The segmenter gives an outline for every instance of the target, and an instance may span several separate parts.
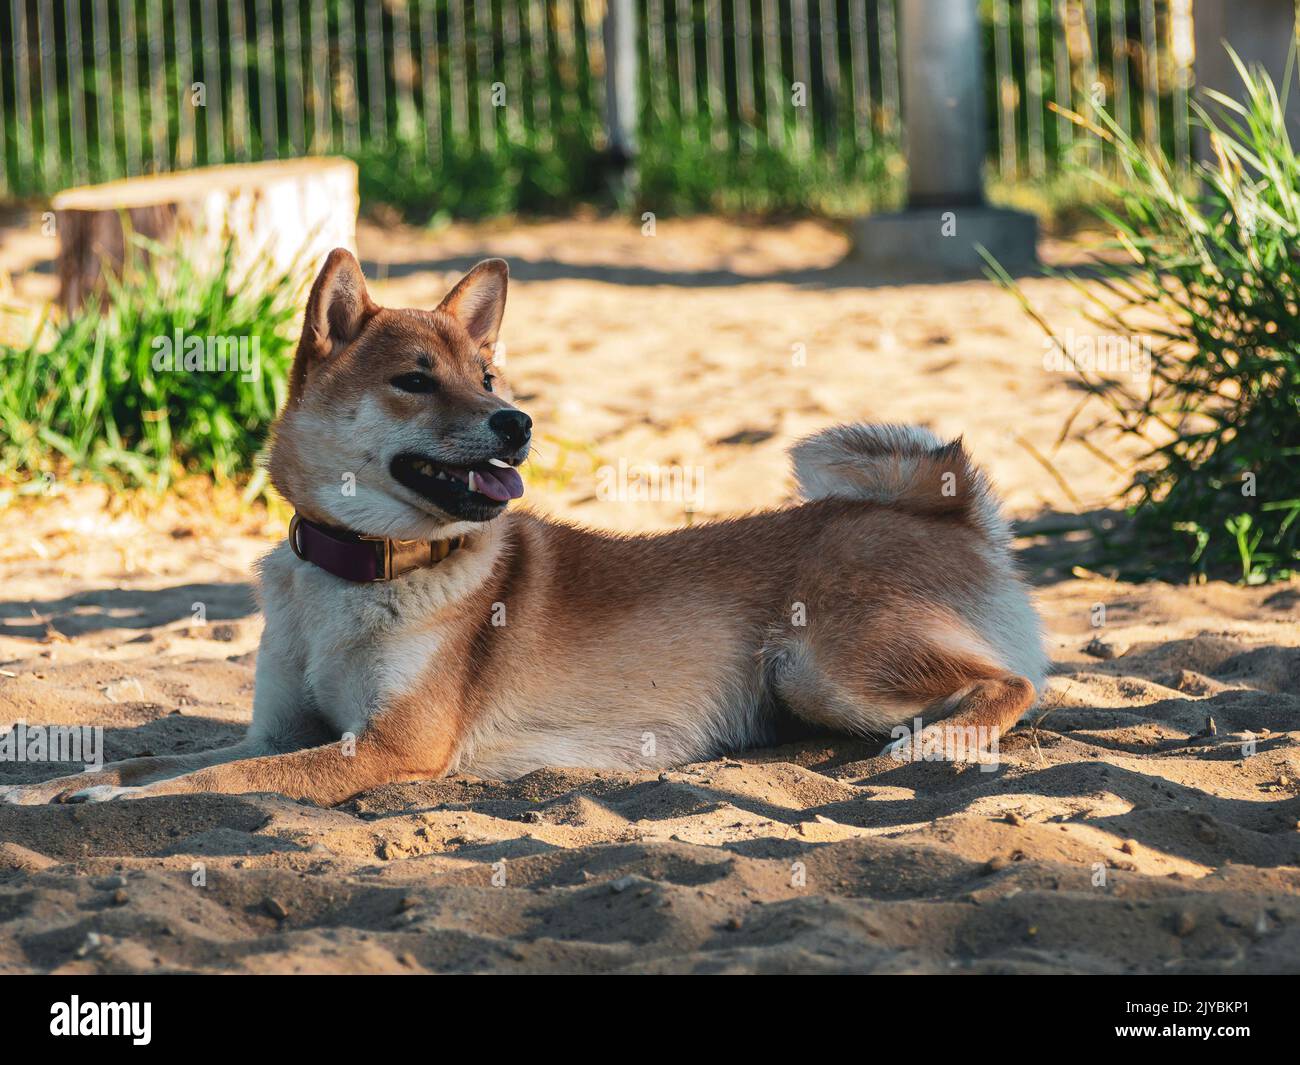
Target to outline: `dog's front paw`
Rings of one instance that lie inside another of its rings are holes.
[[[75,803],[93,803],[113,801],[132,797],[139,794],[142,789],[109,785],[98,785],[79,790],[69,794],[64,798],[64,802]]]
[[[106,772],[87,772],[54,778],[33,783],[0,786],[0,803],[24,805],[39,805],[69,801],[71,794],[88,789],[97,783],[102,784],[117,780],[114,775]]]
[[[57,786],[52,786],[50,782],[42,782],[33,784],[0,786],[0,803],[19,805],[43,805],[53,801],[61,789]]]

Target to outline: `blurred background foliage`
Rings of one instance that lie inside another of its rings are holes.
[[[1145,451],[1122,498],[1135,521],[1116,538],[1096,527],[1108,563],[1127,576],[1225,577],[1256,584],[1300,572],[1300,280],[1295,251],[1300,234],[1300,161],[1287,129],[1286,96],[1299,90],[1294,49],[1282,84],[1234,58],[1244,91],[1241,100],[1212,91],[1196,116],[1207,135],[1212,155],[1189,176],[1176,170],[1166,154],[1140,145],[1104,110],[1095,123],[1079,118],[1080,130],[1117,152],[1123,177],[1091,176],[1112,206],[1098,209],[1114,239],[1085,278],[1070,274],[1100,336],[1147,338],[1151,371],[1138,377],[1075,365],[1087,398],[1061,433],[1115,432],[1138,440]],[[1069,344],[1052,329],[1052,311],[1034,307],[1017,285],[993,263],[994,271],[1068,356]],[[1086,409],[1102,412],[1089,426]]]
[[[37,200],[72,185],[217,163],[342,153],[359,162],[363,208],[418,224],[526,213],[564,213],[588,204],[634,211],[852,215],[902,203],[904,174],[896,0],[633,0],[638,81],[636,181],[619,182],[621,158],[607,137],[605,0],[17,0],[0,10],[0,198]],[[1300,418],[1295,381],[1300,297],[1292,266],[1300,215],[1300,173],[1273,82],[1245,70],[1246,104],[1221,99],[1211,116],[1190,98],[1194,54],[1191,0],[980,0],[985,59],[987,167],[991,197],[1073,225],[1091,219],[1116,236],[1116,249],[1079,288],[1108,334],[1148,332],[1133,316],[1164,321],[1146,388],[1083,377],[1105,425],[1149,444],[1124,498],[1141,541],[1109,544],[1125,571],[1267,580],[1296,570],[1300,516]],[[87,315],[42,321],[27,339],[0,347],[0,469],[28,486],[63,468],[160,490],[187,472],[230,480],[250,469],[283,394],[299,294],[289,277],[233,278],[229,263],[204,273],[154,247],[156,269],[128,269]],[[149,361],[151,339],[175,333],[258,338],[260,376],[159,374]],[[1193,127],[1200,122],[1211,132],[1209,162],[1194,163]]]
[[[40,197],[68,185],[231,161],[343,152],[361,163],[365,206],[389,205],[413,222],[518,212],[545,213],[612,201],[607,182],[605,0],[13,0],[0,13],[0,196]],[[850,214],[900,202],[903,173],[896,0],[634,0],[641,182],[628,206],[664,213],[702,211]],[[1045,188],[1048,208],[1064,201],[1050,193],[1080,138],[1058,111],[1104,103],[1123,129],[1187,167],[1189,153],[1189,93],[1193,55],[1191,0],[980,0],[986,61],[986,140],[995,190],[1024,183]],[[1113,151],[1083,139],[1090,166],[1119,167]]]

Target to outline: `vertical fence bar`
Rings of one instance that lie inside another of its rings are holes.
[[[38,183],[34,175],[34,143],[31,135],[32,115],[29,56],[28,49],[27,0],[15,0],[11,7],[12,19],[12,46],[14,55],[13,78],[14,82],[16,125],[15,132],[17,169],[22,183],[30,188]]]
[[[794,107],[796,151],[803,156],[811,152],[812,136],[810,127],[811,85],[811,46],[809,32],[808,0],[791,0],[791,10],[794,81],[804,87],[802,105]]]
[[[464,20],[464,0],[448,0],[449,16],[449,36],[450,90],[452,129],[453,137],[459,141],[468,135],[468,107],[465,65],[465,52],[466,40]]]
[[[563,68],[565,56],[562,40],[562,15],[558,5],[549,0],[527,0],[529,7],[528,16],[530,48],[530,78],[533,88],[531,95],[536,123],[540,125],[540,130],[534,130],[537,145],[550,148],[556,140],[556,132],[563,126],[565,110],[563,86]]]
[[[8,159],[8,144],[11,125],[8,117],[9,113],[6,101],[5,76],[4,66],[0,63],[0,193],[8,194],[14,191]],[[13,18],[13,7],[11,4],[8,15],[9,21]],[[9,23],[11,40],[15,37],[10,21]],[[4,17],[3,9],[0,9],[0,18]],[[0,58],[3,58],[3,49],[0,49]]]
[[[715,148],[721,149],[727,147],[729,126],[725,91],[723,86],[724,76],[721,5],[721,0],[705,0],[706,71],[709,115],[711,132],[711,142]]]
[[[139,61],[134,0],[118,0],[119,33],[120,37],[119,60],[121,67],[120,81],[126,158],[126,174],[133,175],[140,174],[142,150],[140,128]]]
[[[1094,98],[1104,105],[1104,88],[1100,81],[1099,48],[1095,0],[1082,0],[1082,8],[1075,13],[1081,21],[1079,31],[1085,45],[1084,78],[1086,89],[1087,109],[1084,113],[1095,122]],[[1095,136],[1087,138],[1089,165],[1095,169],[1101,165],[1101,139]]]
[[[584,126],[588,125],[590,117],[590,108],[593,102],[592,93],[595,54],[592,41],[590,20],[587,16],[587,0],[569,0],[568,5],[572,21],[574,56],[573,74],[575,79],[572,91],[575,113]]]
[[[825,143],[834,151],[839,151],[842,125],[840,118],[841,80],[838,51],[839,43],[836,27],[836,0],[817,0],[821,53],[822,90],[824,102],[823,110]]]
[[[383,5],[370,1],[363,0],[365,19],[365,62],[367,81],[368,146],[386,146],[388,139],[386,70],[384,34],[382,21]]]
[[[150,138],[154,173],[168,168],[170,157],[169,117],[165,38],[165,23],[161,0],[148,0],[145,11],[149,53],[150,111]],[[79,7],[79,0],[69,0],[69,7],[75,4]]]
[[[474,89],[478,102],[478,143],[483,152],[490,151],[496,139],[496,118],[490,85],[495,81],[495,58],[493,45],[491,7],[490,0],[474,0],[474,52],[475,68]]]
[[[505,77],[508,93],[506,112],[507,128],[511,141],[521,140],[525,125],[523,107],[522,47],[521,24],[519,4],[522,0],[501,0],[502,30]]]
[[[1170,45],[1175,78],[1174,101],[1175,162],[1178,169],[1185,172],[1190,167],[1190,133],[1189,92],[1192,72],[1191,65],[1194,53],[1193,36],[1193,14],[1191,0],[1172,0],[1170,12]]]
[[[667,90],[669,78],[664,7],[663,0],[647,0],[647,45],[648,61],[647,78],[649,91],[647,99],[651,113],[659,124],[667,123],[670,108]]]
[[[676,37],[679,95],[679,111],[687,135],[693,140],[699,132],[697,120],[698,113],[696,88],[694,22],[691,0],[676,0]]]
[[[65,0],[64,12],[67,47],[66,55],[69,104],[69,136],[72,180],[79,183],[88,178],[86,132],[84,59],[82,49],[81,6],[79,0]],[[4,168],[3,141],[0,138],[0,169]],[[0,100],[0,116],[4,113],[2,100]]]
[[[553,142],[550,120],[551,106],[551,88],[547,8],[544,0],[528,0],[529,46],[531,61],[530,77],[532,85],[530,98],[533,108],[533,134],[537,144],[544,148],[549,148]]]
[[[1142,99],[1143,138],[1150,148],[1159,148],[1160,142],[1158,56],[1156,38],[1154,0],[1141,0],[1140,24],[1143,74]]]
[[[256,0],[255,15],[258,23],[254,40],[254,61],[257,76],[259,121],[258,140],[262,158],[269,159],[279,154],[279,144],[277,114],[277,94],[275,84],[274,26],[271,19],[267,0]]]
[[[180,84],[176,160],[178,167],[185,168],[192,166],[195,160],[195,137],[196,125],[193,93],[194,72],[192,38],[189,0],[181,0],[173,7],[177,67]]]
[[[1041,178],[1046,173],[1046,161],[1043,124],[1044,110],[1043,77],[1041,62],[1041,36],[1037,0],[1022,0],[1021,18],[1024,49],[1024,80],[1026,96],[1025,108],[1026,118],[1026,145],[1029,174],[1035,178]]]
[[[999,150],[999,174],[1005,178],[1014,178],[1017,174],[1017,138],[1015,100],[1015,83],[1011,69],[1010,18],[1008,0],[995,0],[993,9],[994,31],[995,90],[997,95],[997,127]]]
[[[62,154],[59,130],[59,95],[56,88],[54,33],[54,13],[52,0],[41,0],[37,15],[38,40],[40,53],[42,96],[41,104],[42,130],[43,186],[48,189],[52,182],[60,180],[61,158]]]
[[[783,69],[780,30],[777,14],[776,0],[762,0],[761,10],[762,28],[765,107],[768,143],[773,147],[783,147],[785,124],[783,119],[786,94],[782,73]]]
[[[753,60],[753,42],[750,0],[732,0],[734,27],[736,95],[740,138],[742,144],[749,148],[753,146],[756,121]]]
[[[1055,77],[1054,96],[1057,107],[1066,111],[1073,111],[1072,77],[1070,57],[1066,36],[1067,0],[1056,0],[1053,4],[1052,34]],[[1072,142],[1073,134],[1071,121],[1058,111],[1056,124],[1057,132],[1056,161],[1058,166]]]
[[[884,130],[890,136],[896,135],[901,127],[900,83],[896,13],[893,0],[878,0],[879,44],[881,58],[882,100],[884,115]]]
[[[391,71],[394,91],[395,125],[393,143],[397,145],[411,142],[411,134],[415,127],[414,80],[414,62],[412,54],[406,0],[398,0],[391,6],[392,60]]]
[[[578,22],[580,0],[555,0],[557,24],[557,35],[562,28],[566,32],[560,37],[564,76],[561,86],[561,98],[565,103],[564,111],[568,114],[575,125],[583,121],[582,88],[581,70],[586,56],[585,40],[581,37]]]
[[[306,88],[303,67],[303,43],[301,19],[301,9],[299,0],[284,0],[284,52],[286,113],[290,151],[296,155],[304,154],[306,147],[305,122],[306,118],[305,109]]]
[[[179,0],[172,6],[173,30],[173,41],[175,45],[175,67],[179,84],[177,88],[177,141],[175,145],[175,164],[182,167],[194,165],[198,155],[198,118],[194,106],[194,36],[190,24],[190,0]]]
[[[426,158],[434,165],[441,163],[442,151],[442,131],[439,54],[439,42],[436,19],[437,15],[435,0],[417,0],[418,27],[417,36],[417,52],[420,58],[421,88],[421,102]]]
[[[605,0],[576,0],[575,7],[580,7],[583,15],[587,79],[587,101],[589,108],[593,103],[597,119],[603,129],[608,129],[607,94],[599,89],[607,73],[603,24],[603,18],[606,5]]]
[[[855,143],[859,149],[869,150],[874,142],[871,114],[870,72],[866,6],[865,0],[850,0],[850,13],[849,18],[852,70]]]
[[[105,0],[96,0],[92,9],[94,42],[93,47],[97,109],[96,126],[99,172],[101,180],[120,175],[112,113],[112,99],[109,27]]]
[[[252,134],[248,85],[248,54],[244,0],[233,0],[228,10],[230,18],[230,35],[229,58],[231,73],[229,120],[226,126],[231,152],[234,158],[247,161],[251,153]]]
[[[357,57],[355,8],[351,0],[343,0],[339,6],[339,29],[338,36],[339,58],[338,84],[342,117],[342,143],[345,151],[356,151],[360,146],[359,70]]]
[[[1114,112],[1118,125],[1126,136],[1131,131],[1131,118],[1129,88],[1129,45],[1126,22],[1126,0],[1109,0],[1111,36],[1112,74],[1114,86]]]
[[[324,9],[314,10],[312,4],[306,6],[306,36],[310,43],[312,78],[312,131],[311,149],[313,153],[331,152],[334,146],[333,93],[330,65],[330,40],[328,14]]]
[[[218,19],[219,11],[215,3],[205,2],[200,4],[200,12],[202,43],[202,80],[205,86],[205,98],[204,117],[206,149],[205,161],[210,164],[224,161],[223,83],[218,45],[220,41]]]

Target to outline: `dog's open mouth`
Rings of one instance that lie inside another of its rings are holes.
[[[500,511],[510,500],[520,498],[524,491],[523,481],[516,469],[496,458],[471,466],[457,466],[437,462],[425,456],[413,453],[403,453],[394,458],[389,471],[399,483],[445,512],[469,520],[482,520]]]

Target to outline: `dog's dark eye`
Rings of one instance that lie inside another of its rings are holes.
[[[403,391],[411,393],[430,393],[436,390],[436,382],[431,376],[420,373],[408,373],[393,378],[390,383],[395,387]]]
[[[495,379],[494,375],[490,373],[485,373],[483,380],[483,386],[487,392],[492,392],[493,390],[492,383]]]

